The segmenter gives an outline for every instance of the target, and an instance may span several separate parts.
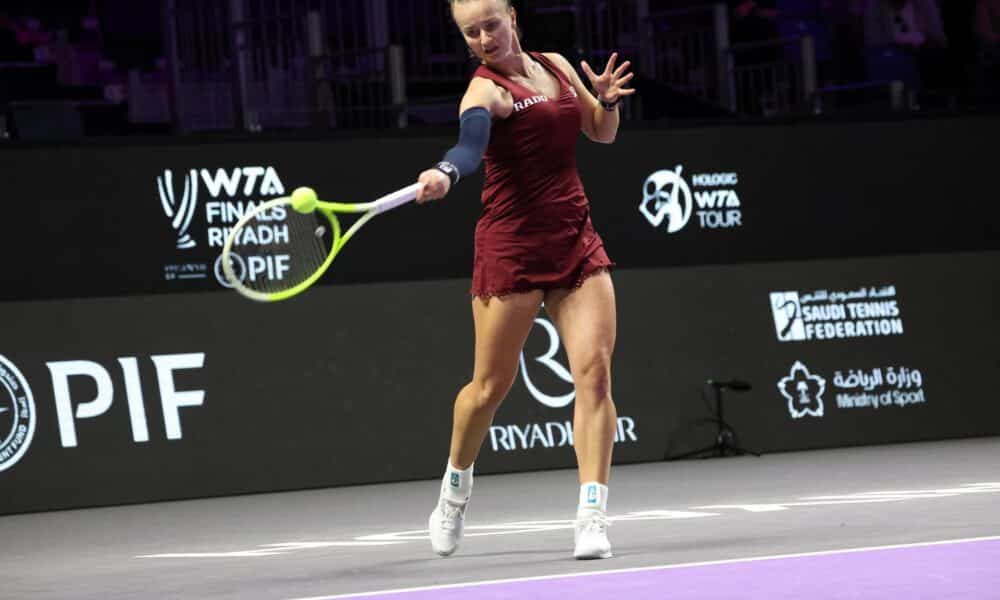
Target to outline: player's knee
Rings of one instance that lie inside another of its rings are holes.
[[[495,411],[505,398],[513,382],[512,378],[489,377],[479,379],[475,379],[472,383],[475,392],[474,397],[477,409]]]
[[[578,401],[591,405],[595,405],[611,401],[611,351],[596,349],[588,354],[580,363],[579,367],[574,371],[574,379]]]

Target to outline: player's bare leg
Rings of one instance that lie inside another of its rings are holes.
[[[431,515],[429,525],[432,546],[439,555],[447,556],[454,552],[461,538],[465,510],[471,493],[472,481],[472,466],[479,452],[497,409],[509,391],[516,376],[520,352],[529,333],[542,302],[543,292],[537,291],[487,299],[473,298],[472,305],[476,337],[475,348],[475,364],[472,379],[459,393],[455,401],[450,455],[438,505]]]
[[[606,533],[606,515],[608,486],[612,453],[617,420],[617,413],[611,394],[611,361],[616,338],[616,314],[614,290],[610,274],[605,272],[586,279],[578,289],[552,291],[546,297],[545,305],[555,324],[566,349],[576,390],[574,414],[574,442],[578,463],[581,488],[578,510],[574,555],[578,558],[606,558],[612,556]]]

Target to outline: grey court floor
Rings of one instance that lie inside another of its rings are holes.
[[[444,560],[433,555],[425,538],[426,518],[436,499],[438,481],[427,481],[0,517],[0,598],[192,598],[291,599],[650,566],[687,564],[1000,536],[1000,438],[977,439],[776,454],[756,458],[746,457],[621,466],[614,468],[609,507],[614,558],[602,561],[573,561],[571,523],[578,491],[574,470],[477,477],[464,542],[457,555]]]

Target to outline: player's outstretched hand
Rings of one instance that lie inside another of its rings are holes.
[[[597,94],[599,100],[608,103],[616,103],[620,98],[634,94],[636,89],[623,87],[633,78],[634,73],[626,73],[631,63],[627,60],[615,69],[615,64],[618,58],[618,53],[616,52],[611,55],[604,71],[599,75],[594,72],[586,61],[581,62],[581,66],[585,74],[589,79],[594,90]]]
[[[450,191],[451,182],[450,178],[441,171],[436,169],[429,169],[422,172],[419,176],[417,182],[422,185],[418,190],[415,201],[419,204],[429,201],[443,198]]]

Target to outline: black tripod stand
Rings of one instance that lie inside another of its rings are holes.
[[[673,460],[700,456],[715,457],[738,456],[748,454],[760,457],[759,453],[746,449],[736,445],[736,435],[734,429],[724,421],[723,413],[722,390],[727,389],[737,392],[750,391],[751,385],[747,382],[738,380],[724,381],[707,380],[706,387],[713,390],[715,402],[715,418],[706,420],[716,423],[717,432],[714,444],[697,450],[670,457],[664,457],[668,460]]]

